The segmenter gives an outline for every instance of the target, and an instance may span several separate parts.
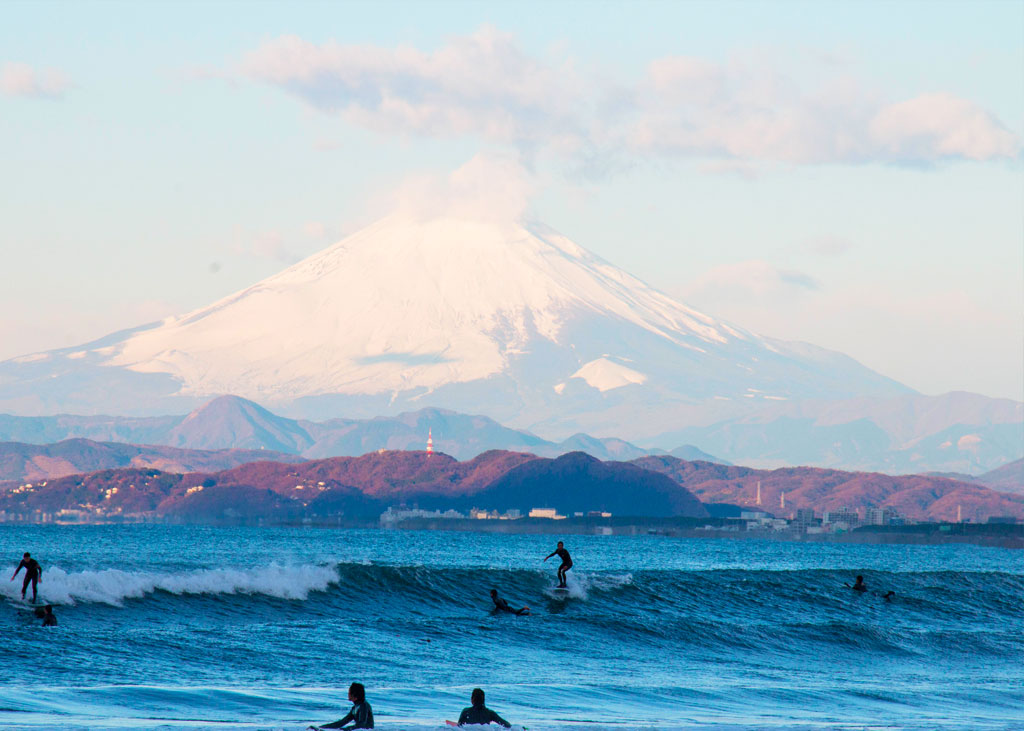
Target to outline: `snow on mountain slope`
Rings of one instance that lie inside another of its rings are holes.
[[[680,347],[702,352],[707,344],[751,339],[673,301],[554,233],[519,227],[504,228],[471,221],[444,219],[423,223],[391,217],[246,290],[133,337],[111,353],[110,363],[142,372],[172,373],[183,382],[184,391],[207,395],[221,392],[278,399],[328,393],[372,393],[427,389],[485,378],[504,371],[509,358],[528,350],[534,338],[560,345],[566,323],[580,313],[593,313],[630,323]]]
[[[430,406],[482,413],[518,427],[538,427],[559,438],[587,427],[630,438],[640,433],[632,427],[642,419],[647,435],[679,426],[681,409],[710,403],[845,397],[910,393],[908,389],[840,354],[809,345],[765,339],[682,305],[542,225],[488,222],[449,214],[431,218],[396,214],[380,221],[262,282],[189,314],[113,335],[95,343],[0,363],[0,408],[25,413],[53,411],[147,413],[192,408],[214,395],[236,394],[300,417],[368,416]]]

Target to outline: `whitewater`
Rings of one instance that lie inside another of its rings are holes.
[[[632,537],[562,536],[575,560],[568,598],[554,592],[554,562],[541,563],[559,536],[426,532],[136,526],[0,526],[0,568],[9,576],[26,549],[45,567],[40,598],[54,605],[60,626],[44,629],[19,599],[21,582],[0,581],[0,620],[5,638],[0,649],[0,726],[7,728],[299,729],[344,715],[348,683],[363,682],[381,729],[439,729],[467,704],[472,687],[485,688],[489,705],[514,724],[534,729],[650,729],[1024,729],[1024,552],[969,546],[870,546]],[[490,610],[489,590],[496,587],[513,606],[530,605],[532,616],[494,615]],[[843,587],[860,573],[873,591],[861,596]]]

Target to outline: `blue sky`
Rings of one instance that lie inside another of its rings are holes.
[[[1024,400],[1024,178],[1020,157],[1024,123],[1024,3],[697,3],[13,3],[7,3],[0,31],[0,251],[0,358],[80,343],[121,328],[189,310],[250,284],[370,221],[409,176],[446,175],[479,154],[519,160],[532,192],[530,213],[621,267],[689,304],[763,334],[835,348],[927,394],[960,389]]]

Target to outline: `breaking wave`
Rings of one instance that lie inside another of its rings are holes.
[[[178,595],[249,594],[304,601],[313,591],[323,591],[340,579],[336,567],[311,565],[291,566],[272,564],[266,567],[254,569],[206,569],[175,573],[128,572],[115,569],[69,573],[57,567],[47,569],[38,588],[41,598],[54,605],[73,605],[81,603],[100,603],[122,607],[125,600],[143,598],[158,591]],[[0,593],[10,599],[20,599],[20,582],[0,586]]]

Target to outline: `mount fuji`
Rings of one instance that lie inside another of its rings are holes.
[[[252,286],[193,312],[118,333],[85,345],[29,355],[0,363],[0,410],[23,414],[88,413],[154,414],[187,411],[217,395],[235,394],[299,418],[375,416],[431,406],[477,413],[546,435],[562,436],[584,430],[636,439],[778,403],[908,395],[915,392],[842,354],[806,344],[765,338],[678,303],[542,224],[490,222],[446,215],[430,218],[395,214]]]

